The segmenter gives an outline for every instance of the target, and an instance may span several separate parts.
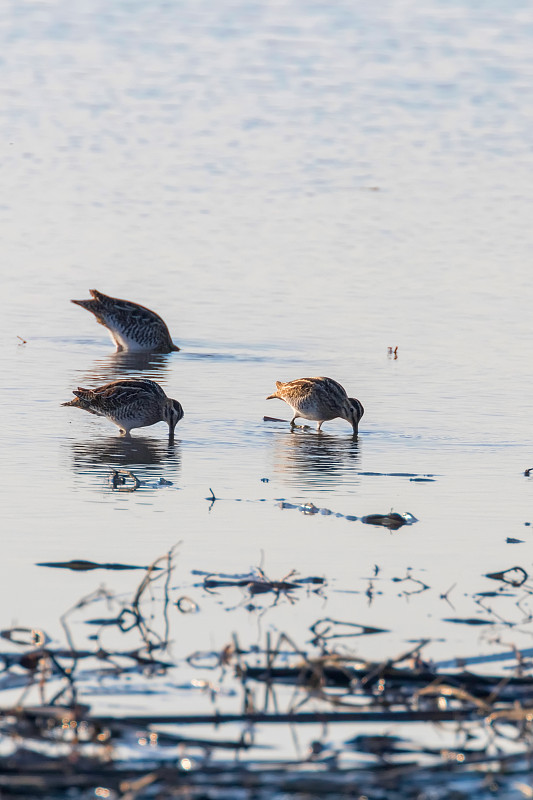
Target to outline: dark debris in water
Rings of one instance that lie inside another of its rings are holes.
[[[495,580],[499,580],[515,587],[520,587],[527,581],[529,576],[525,569],[519,566],[514,566],[516,567],[509,568],[500,572],[486,574],[485,577]]]
[[[313,645],[323,645],[329,641],[363,636],[389,632],[387,629],[378,628],[353,622],[344,622],[328,618],[323,618],[315,622],[310,628],[311,632],[315,635],[312,641]]]
[[[141,484],[140,480],[129,470],[123,469],[116,469],[111,471],[110,480],[110,485],[113,490],[124,492],[132,492],[137,490]]]
[[[198,613],[200,609],[197,603],[191,598],[187,596],[181,596],[175,603],[176,607],[181,613],[185,614]]]
[[[295,601],[293,594],[297,589],[313,587],[310,591],[317,592],[326,585],[326,579],[322,577],[312,576],[300,579],[296,570],[292,570],[280,580],[273,580],[268,577],[261,567],[256,567],[254,571],[246,575],[230,577],[212,573],[206,574],[202,583],[198,585],[208,592],[213,593],[220,589],[231,588],[239,588],[244,589],[248,597],[270,593],[274,594],[274,606],[282,596],[288,599],[291,603]],[[197,575],[201,571],[195,570]]]
[[[318,507],[311,501],[303,503],[294,503],[289,501],[284,498],[277,498],[277,507],[283,510],[297,510],[307,516],[331,516],[344,519],[348,521],[360,521],[365,524],[380,526],[388,528],[390,530],[396,530],[405,525],[411,525],[419,521],[411,512],[396,512],[391,510],[388,514],[372,514],[361,517],[354,515],[337,512],[325,507]],[[209,488],[210,495],[204,499],[209,502],[209,510],[211,510],[216,502],[221,499],[215,495],[213,490]],[[242,502],[242,498],[233,498],[233,502]],[[265,498],[260,498],[255,502],[266,502]]]
[[[315,506],[311,501],[303,504],[295,504],[281,499],[278,504],[280,509],[296,509],[306,515],[323,515],[327,516],[331,515],[339,518],[343,518],[349,521],[355,521],[359,520],[363,523],[387,527],[392,530],[396,530],[404,525],[410,525],[418,521],[414,515],[408,512],[400,513],[391,511],[389,514],[371,514],[360,518],[354,515],[346,515],[339,512],[334,512],[327,508],[322,508]]]
[[[122,570],[149,570],[149,566],[130,565],[118,563],[99,563],[91,561],[78,559],[65,562],[41,562],[36,564],[36,566],[54,568],[58,568],[67,569],[75,571],[88,571],[98,569],[113,570],[117,571]],[[159,567],[152,568],[156,570],[162,569]]]
[[[376,525],[386,527],[392,530],[396,530],[404,525],[409,525],[419,520],[417,520],[413,515],[408,512],[402,514],[395,512],[391,512],[388,514],[373,514],[362,517],[361,520],[364,524]]]
[[[149,488],[158,488],[162,486],[169,486],[173,485],[171,481],[161,477],[156,481],[152,481],[140,480],[130,469],[112,469],[109,479],[109,483],[112,490],[122,492],[134,492],[142,486]]]
[[[179,659],[170,648],[169,614],[199,612],[197,602],[172,581],[174,549],[149,566],[129,598],[101,588],[83,598],[60,617],[67,643],[61,646],[39,628],[16,627],[0,632],[7,651],[0,653],[0,691],[11,691],[0,710],[0,739],[3,749],[0,789],[1,795],[60,800],[77,796],[106,796],[112,800],[144,800],[182,796],[195,800],[236,800],[243,786],[259,800],[285,796],[332,800],[351,795],[390,800],[394,797],[485,798],[485,788],[507,800],[530,777],[533,691],[529,650],[499,653],[437,664],[423,656],[428,640],[413,640],[405,651],[378,661],[363,654],[368,638],[388,631],[365,624],[363,608],[359,608],[357,621],[320,617],[304,632],[302,645],[282,631],[270,629],[243,646],[235,633],[220,649],[188,652],[186,635],[179,644]],[[275,581],[259,567],[248,574],[204,574],[200,586],[210,593],[233,586],[243,589],[248,597],[267,593],[277,598],[301,590],[320,591],[326,579],[315,576],[299,577],[295,570]],[[147,697],[163,680],[166,696],[159,713],[113,703],[134,679]],[[312,724],[306,747],[297,748],[291,758],[262,744],[271,725],[276,742],[280,725],[289,725],[301,742]],[[108,612],[87,620],[99,629],[83,649],[73,642],[77,624],[97,602]],[[204,706],[189,712],[172,691],[201,688]],[[108,711],[93,712],[90,686],[96,698],[104,680],[113,681]],[[525,586],[528,575],[516,567],[489,576],[514,587]],[[476,674],[471,665],[506,659],[508,674]],[[409,574],[391,581],[406,587],[405,595],[427,591],[429,587]],[[111,651],[102,646],[100,632],[114,625],[115,641],[126,642]],[[488,618],[449,617],[454,624],[490,624]],[[195,670],[195,681],[174,677],[184,667]],[[189,737],[181,730],[192,724],[199,728]],[[428,743],[428,733],[433,733],[434,746]],[[357,651],[348,649],[356,637]]]
[[[410,596],[424,592],[430,589],[430,587],[422,581],[414,577],[410,574],[410,570],[407,570],[407,574],[402,578],[394,577],[390,580],[395,583],[402,583],[414,588],[404,589],[403,594],[405,596]]]

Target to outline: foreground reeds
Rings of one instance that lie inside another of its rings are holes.
[[[175,554],[173,550],[147,567],[74,561],[47,565],[75,569],[144,569],[145,575],[127,602],[102,588],[81,600],[61,618],[67,644],[55,647],[45,632],[22,627],[1,631],[9,650],[0,654],[4,667],[0,685],[5,700],[0,715],[0,735],[5,756],[0,765],[1,795],[31,798],[187,798],[227,800],[242,797],[267,798],[302,795],[308,798],[422,796],[431,788],[431,798],[477,796],[528,797],[533,713],[533,679],[530,660],[533,650],[500,653],[507,667],[503,674],[477,674],[460,666],[444,669],[424,659],[425,640],[379,664],[350,653],[349,643],[357,640],[359,653],[366,637],[386,633],[383,629],[322,617],[311,626],[311,646],[301,647],[284,632],[264,634],[262,645],[244,646],[235,633],[222,650],[185,653],[178,660],[169,652],[170,614],[197,614],[199,605],[172,581]],[[158,680],[190,670],[200,677],[190,684],[202,685],[202,708],[197,712],[182,710],[166,684],[168,713],[124,710],[115,714],[91,711],[91,688],[106,682],[111,697],[118,697],[134,676],[148,693]],[[235,577],[205,575],[199,586],[207,599],[213,591],[239,590],[247,597],[268,596],[270,605],[325,591],[325,579],[299,577],[294,571],[274,581],[259,567],[253,574]],[[313,738],[307,746],[296,746],[293,756],[263,741],[266,726],[298,736],[313,725]],[[81,616],[96,632],[81,649],[74,644],[72,620]],[[102,647],[101,633],[111,628],[131,646],[112,650]],[[105,616],[89,616],[102,602],[109,611]],[[489,577],[511,584],[506,570]],[[231,687],[221,709],[221,687]],[[523,590],[525,585],[517,580],[512,585]]]

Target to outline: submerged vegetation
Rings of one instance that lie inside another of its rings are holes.
[[[241,593],[244,607],[263,616],[278,603],[324,597],[329,582],[320,576],[301,577],[294,569],[279,579],[271,579],[260,566],[249,573],[226,575],[195,570],[192,584],[175,583],[176,547],[147,567],[77,561],[41,565],[74,569],[144,569],[143,578],[127,599],[101,586],[62,615],[63,644],[57,645],[44,631],[17,626],[0,632],[7,648],[2,654],[0,731],[4,756],[0,772],[1,795],[31,798],[197,798],[294,797],[319,798],[369,797],[466,798],[475,790],[476,796],[529,797],[533,725],[533,651],[508,648],[491,657],[436,664],[423,658],[427,640],[416,641],[406,650],[379,663],[363,657],[365,640],[388,631],[347,620],[319,617],[298,643],[282,630],[268,630],[251,646],[234,632],[221,649],[188,652],[175,641],[183,615],[193,615],[231,590]],[[533,592],[526,570],[518,567],[486,576],[513,590],[517,606],[522,608]],[[390,583],[409,582],[406,594],[428,591],[430,587],[409,575]],[[278,750],[278,732],[291,731],[293,754]],[[110,648],[103,642],[111,629],[114,642],[124,639],[125,647]],[[81,647],[74,642],[81,624],[90,631]],[[483,672],[488,661],[505,664],[501,672]],[[131,702],[132,693],[142,697],[145,707],[136,712]],[[448,621],[469,624],[482,621],[475,617]],[[115,711],[97,708],[101,696]],[[487,625],[496,619],[485,605]],[[155,697],[162,701],[147,709]],[[120,706],[124,694],[130,702]]]

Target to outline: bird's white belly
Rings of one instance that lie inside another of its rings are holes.
[[[291,405],[295,413],[304,418],[313,421],[324,421],[333,418],[328,413],[323,410],[319,410],[314,403],[301,403],[297,405]]]
[[[126,334],[115,330],[116,331],[110,332],[112,340],[113,340],[119,350],[125,350],[131,352],[145,352],[149,348],[141,344],[137,341],[128,337]]]

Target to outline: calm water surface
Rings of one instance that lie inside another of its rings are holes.
[[[266,631],[286,630],[302,647],[311,640],[309,626],[321,615],[381,627],[390,632],[350,645],[363,658],[391,658],[422,638],[430,639],[424,656],[438,660],[531,646],[528,594],[493,600],[494,624],[481,627],[448,624],[444,618],[483,615],[474,593],[497,588],[484,574],[518,565],[533,569],[533,485],[522,473],[533,464],[532,351],[533,13],[527,2],[312,2],[115,2],[6,2],[0,10],[2,69],[2,370],[3,610],[0,626],[37,626],[62,643],[59,614],[104,582],[126,598],[135,591],[140,574],[50,571],[35,564],[73,559],[148,564],[180,541],[173,583],[200,604],[200,614],[172,619],[175,657],[226,645],[235,630],[245,645],[263,642]],[[120,440],[110,422],[60,406],[78,385],[92,386],[130,374],[154,378],[186,409],[170,448],[162,425],[134,432],[131,441]],[[140,302],[162,314],[182,351],[143,359],[115,356],[107,333],[69,299],[88,297],[89,287]],[[290,410],[279,401],[265,401],[277,381],[309,375],[332,375],[366,406],[358,443],[342,420],[326,423],[322,435],[263,420],[264,414],[289,420]],[[328,579],[323,596],[303,593],[293,605],[284,600],[262,615],[246,609],[242,594],[208,596],[193,571],[242,573],[259,564],[276,580],[293,570]],[[393,510],[411,513],[420,521],[394,532],[338,517],[279,508],[281,500],[358,516]],[[132,494],[110,491],[112,468],[128,468],[146,483]],[[395,579],[409,574],[430,588],[413,596]],[[74,633],[80,646],[88,633],[80,619]],[[374,600],[364,594],[373,579]],[[206,502],[211,487],[219,501]],[[397,360],[386,349],[399,346]]]

